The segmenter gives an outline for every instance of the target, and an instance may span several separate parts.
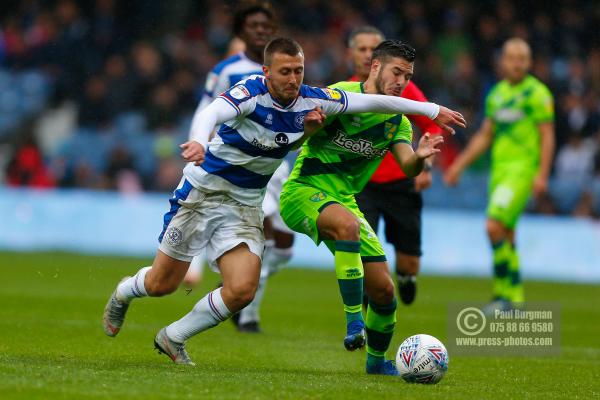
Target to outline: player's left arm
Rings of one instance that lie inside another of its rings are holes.
[[[415,177],[423,170],[428,158],[441,151],[439,147],[443,142],[444,140],[442,135],[431,135],[427,133],[420,138],[417,149],[413,151],[411,144],[406,142],[397,142],[392,146],[391,151],[399,165],[408,177]]]
[[[444,130],[450,133],[454,133],[453,125],[465,128],[467,123],[461,113],[433,103],[415,101],[404,98],[392,96],[373,94],[366,94],[349,92],[345,92],[347,104],[343,113],[350,114],[368,112],[391,114],[420,115],[424,115],[431,119]]]
[[[555,148],[555,131],[553,122],[543,122],[538,125],[538,128],[540,136],[540,144],[541,148],[540,157],[540,166],[539,171],[534,181],[533,190],[536,197],[540,196],[548,190],[548,182],[551,171]]]
[[[329,101],[324,101],[322,105],[324,112],[328,115],[343,114],[353,114],[369,112],[389,114],[424,115],[430,118],[443,129],[451,133],[454,133],[453,125],[465,128],[467,123],[461,113],[433,103],[415,101],[399,97],[383,95],[358,93],[337,89],[321,88],[327,95]]]

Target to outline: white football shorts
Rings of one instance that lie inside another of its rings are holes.
[[[194,256],[200,255],[205,247],[208,264],[213,270],[218,271],[216,260],[225,253],[242,243],[246,244],[252,253],[256,254],[261,260],[264,248],[263,213],[259,207],[245,206],[223,193],[209,193],[193,187],[184,177],[170,200],[171,206],[170,211],[165,214],[163,230],[159,238],[159,250],[176,259],[183,261],[191,261]]]

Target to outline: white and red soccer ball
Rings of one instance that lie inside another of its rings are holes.
[[[449,358],[447,350],[441,342],[435,337],[425,334],[419,334],[407,338],[399,347],[396,357],[396,366],[402,378],[409,383],[435,384],[441,380],[445,374],[448,368]]]

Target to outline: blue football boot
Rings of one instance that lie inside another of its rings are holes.
[[[364,347],[366,343],[366,333],[365,328],[364,321],[360,320],[356,320],[351,322],[347,325],[347,334],[344,339],[344,345],[347,351],[354,351],[360,349]]]
[[[396,367],[394,362],[390,360],[387,360],[380,363],[372,365],[367,364],[366,369],[367,374],[386,375],[395,376],[399,376],[399,372]]]

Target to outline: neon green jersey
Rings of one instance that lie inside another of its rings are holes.
[[[540,152],[540,137],[538,125],[544,122],[552,122],[554,118],[554,111],[553,96],[547,87],[533,76],[528,75],[519,83],[513,86],[508,81],[504,80],[495,85],[486,98],[486,116],[494,123],[494,138],[492,148],[492,174],[508,170],[525,172],[529,174],[536,174],[539,168]]]
[[[345,196],[361,192],[369,179],[393,144],[401,142],[410,144],[412,140],[412,129],[409,121],[404,115],[371,113],[338,115],[327,118],[324,128],[309,139],[303,146],[289,179],[313,186],[331,194]],[[350,92],[363,92],[362,82],[340,82],[330,86]]]

